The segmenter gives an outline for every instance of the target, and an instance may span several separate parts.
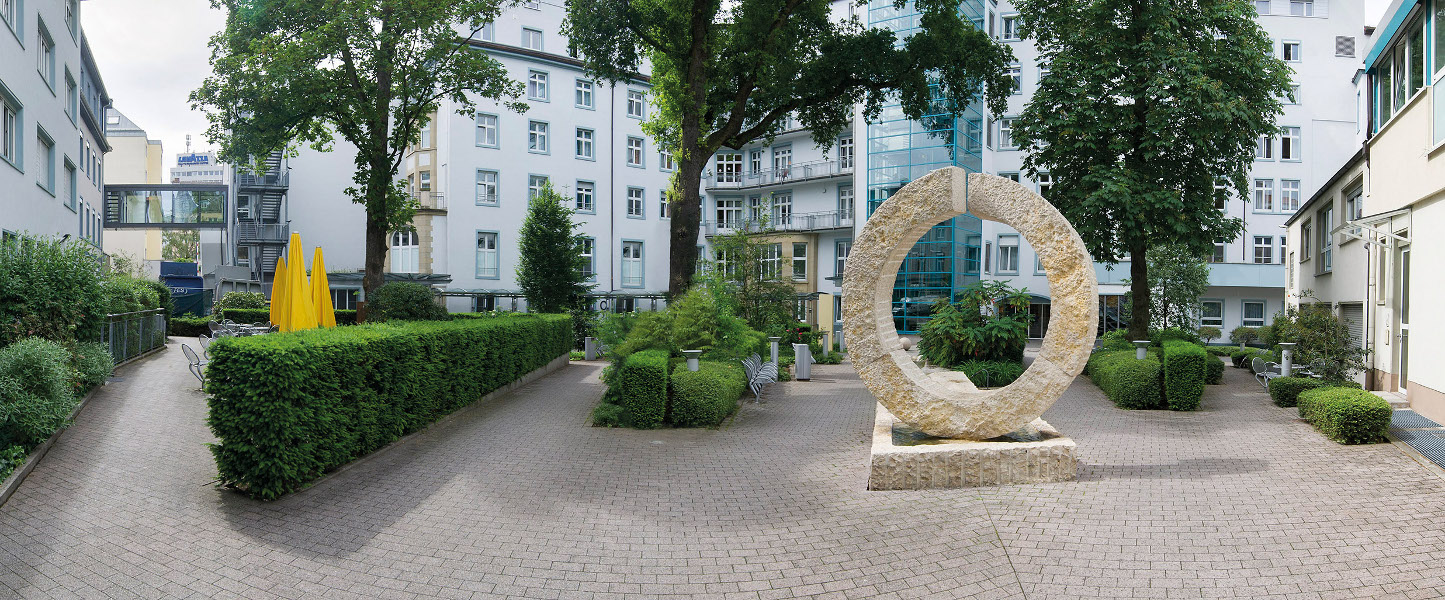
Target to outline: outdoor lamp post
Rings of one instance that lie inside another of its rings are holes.
[[[1292,368],[1293,349],[1296,343],[1288,342],[1282,342],[1278,344],[1282,348],[1281,365],[1281,375],[1285,377],[1291,376]]]
[[[776,336],[769,337],[771,352],[771,361],[776,364],[779,359],[779,343],[782,337]]]
[[[688,370],[694,372],[699,371],[699,358],[703,350],[683,350],[682,353],[686,358],[686,362]]]
[[[1147,349],[1151,341],[1149,340],[1135,340],[1131,342],[1136,346],[1136,360],[1144,360],[1147,356]]]

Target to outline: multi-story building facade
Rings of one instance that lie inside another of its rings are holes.
[[[165,181],[163,162],[163,147],[160,140],[150,139],[144,129],[116,109],[110,107],[106,112],[106,133],[112,149],[107,158],[104,180],[105,185],[130,184],[159,184]],[[107,254],[128,256],[149,264],[162,260],[163,239],[161,228],[130,228],[118,229],[106,224],[104,239],[104,249]]]
[[[27,233],[38,235],[67,235],[101,246],[103,238],[100,207],[104,180],[104,156],[110,149],[105,136],[105,110],[111,103],[80,24],[80,0],[32,0],[31,2],[0,2],[0,228],[6,237]]]

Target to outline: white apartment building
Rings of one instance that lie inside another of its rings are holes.
[[[19,234],[68,235],[100,246],[103,238],[101,212],[105,152],[110,150],[105,134],[105,109],[111,104],[80,24],[80,0],[4,0],[0,2],[0,228],[6,238]]]

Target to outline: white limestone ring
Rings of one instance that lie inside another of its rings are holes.
[[[879,207],[859,232],[846,263],[843,286],[844,329],[850,358],[865,385],[894,416],[933,436],[982,440],[1016,431],[1037,418],[1058,399],[1084,367],[1094,342],[1098,320],[1097,281],[1091,256],[1071,224],[1046,200],[1014,181],[993,175],[971,174],[954,166],[934,171],[902,188]],[[1051,319],[1038,357],[1018,380],[1003,388],[981,391],[960,372],[924,373],[901,347],[892,315],[892,296],[898,269],[914,244],[936,224],[966,212],[983,219],[1001,222],[1018,230],[1040,256],[1051,288]]]

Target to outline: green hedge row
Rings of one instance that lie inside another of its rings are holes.
[[[394,324],[318,329],[292,333],[219,339],[212,345],[206,385],[210,408],[209,425],[220,442],[212,445],[221,481],[255,498],[272,499],[299,488],[323,474],[411,433],[568,353],[571,345],[571,320],[565,315],[511,315],[492,319]]]
[[[168,335],[183,337],[197,337],[203,334],[210,335],[208,324],[212,319],[209,317],[172,317],[168,325]]]
[[[1201,346],[1183,340],[1169,339],[1162,342],[1164,395],[1169,409],[1179,411],[1198,410],[1204,390],[1207,368],[1207,361],[1216,360],[1209,356]]]
[[[675,370],[671,376],[671,399],[670,422],[681,427],[709,427],[717,425],[737,410],[739,401],[746,387],[745,375],[740,365],[732,362],[702,361],[699,365],[699,371],[689,371],[685,366]]]
[[[1298,410],[1301,418],[1310,422],[1328,438],[1341,444],[1360,444],[1373,443],[1384,440],[1390,423],[1393,409],[1386,400],[1368,391],[1344,387],[1321,387],[1304,391],[1298,395]]]
[[[1309,390],[1323,387],[1360,389],[1360,385],[1355,382],[1329,382],[1319,379],[1304,377],[1275,377],[1269,381],[1269,394],[1276,405],[1283,407],[1293,407],[1297,405],[1298,396],[1302,393]]]
[[[1086,366],[1086,373],[1116,406],[1127,409],[1151,409],[1164,407],[1160,379],[1162,366],[1156,353],[1151,353],[1143,360],[1136,360],[1134,350],[1096,351],[1090,358]]]
[[[660,427],[666,418],[669,359],[668,352],[661,350],[648,350],[631,354],[623,362],[616,376],[620,391],[620,402],[623,422],[635,428],[647,429]]]
[[[220,313],[222,319],[227,319],[240,323],[266,323],[270,321],[269,309],[222,309]],[[334,310],[337,325],[356,325],[356,310]]]
[[[1204,348],[1209,354],[1220,357],[1230,357],[1232,353],[1238,350],[1238,348],[1233,346],[1208,346]]]
[[[1229,355],[1234,366],[1238,368],[1250,368],[1252,360],[1256,356],[1262,358],[1268,362],[1279,362],[1279,356],[1274,352],[1269,350],[1254,348],[1247,348],[1243,350],[1235,349]]]
[[[1206,369],[1205,383],[1209,385],[1217,385],[1222,383],[1224,368],[1224,363],[1220,360],[1218,356],[1211,353],[1208,359],[1205,363]]]

